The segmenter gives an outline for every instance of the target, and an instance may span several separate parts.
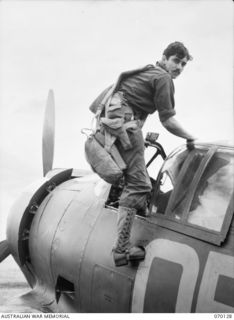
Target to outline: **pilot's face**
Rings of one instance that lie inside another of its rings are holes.
[[[184,68],[187,63],[188,59],[185,57],[182,59],[179,58],[175,55],[170,56],[168,59],[163,55],[162,61],[166,70],[167,70],[170,75],[171,75],[172,79],[174,79],[180,75]]]

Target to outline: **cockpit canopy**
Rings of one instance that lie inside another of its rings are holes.
[[[196,226],[198,229],[210,231],[214,241],[218,243],[223,240],[214,234],[220,234],[221,230],[229,222],[229,226],[232,216],[233,208],[234,170],[234,150],[230,147],[211,145],[196,145],[195,149],[189,152],[184,146],[173,152],[166,160],[158,176],[152,201],[151,210],[151,214],[161,218],[167,219],[172,225],[176,227],[176,221],[180,229],[181,225],[188,228]]]

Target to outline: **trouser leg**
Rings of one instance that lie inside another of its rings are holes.
[[[144,141],[141,129],[137,128],[129,132],[129,136],[131,143],[133,147],[129,150],[124,150],[120,143],[117,141],[117,146],[120,153],[123,159],[127,165],[124,176],[125,180],[125,184],[120,198],[119,205],[124,207],[135,208],[136,210],[143,209],[145,206],[146,200],[152,188],[149,176],[146,168],[144,156],[144,152],[145,148],[144,145]]]

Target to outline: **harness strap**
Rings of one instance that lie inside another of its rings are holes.
[[[95,115],[96,121],[96,129],[94,133],[100,130],[100,117],[103,110],[105,107],[105,116],[107,119],[107,114],[112,97],[114,93],[118,88],[122,80],[137,73],[142,72],[152,67],[152,65],[147,65],[147,66],[132,70],[123,72],[120,74],[117,80],[112,87],[108,90],[97,109],[97,111]],[[110,154],[110,150],[112,146],[115,142],[117,138],[110,133],[105,130],[105,148]],[[133,125],[133,123],[131,124],[130,125],[131,121],[125,123],[124,125],[124,129],[127,130],[127,128],[131,128],[132,125],[136,127],[137,124],[139,127],[139,121]],[[127,127],[126,125],[128,123]]]

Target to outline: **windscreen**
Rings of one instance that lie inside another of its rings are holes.
[[[233,194],[234,184],[234,160],[231,154],[226,152],[217,152],[211,160],[205,170],[198,184],[191,204],[188,218],[188,222],[194,224],[217,231],[221,230],[225,215],[231,198]]]

